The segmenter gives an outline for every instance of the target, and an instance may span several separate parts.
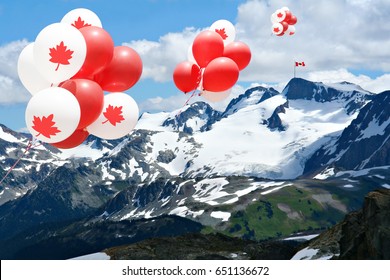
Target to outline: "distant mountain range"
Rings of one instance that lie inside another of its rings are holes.
[[[349,211],[359,209],[367,192],[380,188],[390,188],[390,125],[389,90],[375,95],[351,83],[326,84],[293,78],[281,93],[272,88],[257,87],[249,89],[231,102],[223,112],[216,111],[208,103],[198,102],[176,111],[154,114],[144,113],[140,118],[135,130],[129,135],[119,140],[109,141],[90,136],[85,143],[75,149],[60,150],[47,144],[40,145],[23,155],[30,136],[12,131],[3,125],[0,126],[0,178],[4,175],[21,155],[21,160],[0,187],[0,241],[7,245],[7,253],[0,251],[0,258],[30,258],[25,248],[10,245],[16,240],[27,239],[34,241],[24,246],[41,245],[71,228],[73,237],[82,223],[122,223],[127,220],[150,219],[179,216],[200,225],[176,233],[195,232],[218,232],[235,237],[258,240],[287,236],[295,232],[321,231],[340,221]],[[171,235],[166,231],[156,230],[154,237]],[[87,253],[97,246],[81,246],[85,249],[76,253]],[[113,226],[113,234],[121,237],[121,227]],[[140,231],[136,240],[152,236]]]

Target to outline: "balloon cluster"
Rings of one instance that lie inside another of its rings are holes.
[[[295,26],[294,26],[297,22],[297,18],[291,12],[288,7],[284,7],[282,8],[277,10],[271,15],[272,29],[273,34],[277,35],[278,36],[282,36],[285,34],[291,35],[295,34]]]
[[[138,120],[139,109],[133,98],[122,92],[134,86],[142,74],[142,60],[136,51],[126,46],[115,46],[110,34],[102,28],[101,22],[97,15],[90,10],[79,8],[71,11],[64,16],[60,22],[49,25],[40,31],[34,42],[26,46],[20,54],[18,61],[18,74],[22,83],[32,95],[26,109],[25,117],[28,130],[36,139],[59,148],[72,148],[79,145],[91,134],[104,139],[115,139],[125,136],[134,128]],[[109,92],[105,96],[104,91]]]
[[[211,102],[217,102],[226,98],[230,93],[232,88],[237,81],[239,76],[239,71],[243,70],[249,63],[251,58],[251,53],[250,49],[245,43],[238,41],[234,41],[235,37],[235,29],[232,23],[226,20],[218,20],[212,24],[209,30],[202,31],[196,36],[188,53],[188,60],[180,63],[176,66],[173,75],[174,82],[177,88],[185,93],[198,90],[205,99]]]

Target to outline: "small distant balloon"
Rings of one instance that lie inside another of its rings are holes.
[[[286,34],[290,35],[294,35],[295,33],[295,28],[294,26],[297,22],[297,18],[296,16],[292,14],[288,7],[282,7],[274,12],[271,16],[272,30],[273,35],[282,36]]]

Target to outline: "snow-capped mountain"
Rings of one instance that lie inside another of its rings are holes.
[[[389,91],[376,96],[351,83],[324,84],[293,78],[281,93],[272,88],[256,87],[248,90],[230,103],[224,112],[217,111],[204,102],[198,102],[175,111],[154,114],[144,113],[140,118],[136,128],[129,136],[113,141],[103,140],[90,136],[85,143],[74,149],[59,150],[48,145],[39,145],[23,155],[29,140],[29,135],[17,133],[0,126],[0,175],[4,176],[19,157],[21,160],[0,187],[0,241],[35,226],[55,222],[59,223],[92,215],[94,221],[110,220],[114,222],[167,215],[178,215],[236,235],[244,235],[248,238],[272,237],[276,232],[262,232],[253,222],[245,213],[248,206],[270,219],[275,212],[301,226],[293,230],[305,229],[316,226],[325,227],[341,218],[347,211],[357,208],[364,194],[375,186],[387,187],[389,159],[388,155],[389,117],[388,103]],[[320,179],[329,177],[329,170],[336,166],[341,170],[380,167],[378,175],[372,175],[368,169],[363,172],[376,184],[369,185],[360,180],[334,176],[318,183],[310,178]],[[351,156],[366,149],[372,153],[372,157],[353,157],[366,164],[354,165]],[[314,215],[305,208],[293,208],[304,199]],[[317,217],[323,217],[322,221],[308,222]],[[277,234],[288,234],[292,229],[288,229]],[[338,187],[327,190],[325,184]],[[348,204],[340,197],[348,196]],[[335,198],[331,191],[338,193]],[[277,201],[285,196],[285,201]]]
[[[281,94],[272,89],[259,87],[249,90],[229,104],[225,112],[219,114],[204,103],[196,103],[181,110],[170,113],[144,114],[137,125],[138,133],[147,134],[148,139],[143,150],[137,155],[140,161],[134,157],[121,168],[115,170],[109,169],[106,178],[131,177],[136,170],[146,178],[154,171],[149,168],[145,170],[141,167],[144,162],[153,164],[156,172],[166,171],[172,176],[196,177],[237,175],[262,177],[272,179],[291,179],[302,175],[306,160],[325,143],[341,134],[356,116],[359,109],[371,99],[372,94],[349,84],[341,84],[336,87],[342,87],[343,91],[333,87],[294,78]],[[116,160],[117,155],[112,154],[106,159],[102,157],[101,162]],[[124,148],[132,141],[130,137],[127,144],[123,143]]]
[[[293,179],[303,174],[306,162],[319,148],[336,140],[357,115],[359,110],[373,98],[372,94],[353,84],[345,83],[326,85],[294,78],[288,84],[281,94],[272,88],[255,87],[248,90],[237,98],[231,101],[224,112],[216,111],[204,102],[198,102],[174,112],[153,114],[143,113],[134,132],[127,137],[113,141],[106,141],[90,136],[84,144],[74,149],[59,150],[48,145],[41,145],[30,150],[27,154],[22,156],[29,140],[29,135],[12,132],[2,125],[0,136],[0,161],[3,167],[0,175],[4,175],[20,156],[22,159],[3,183],[0,198],[1,204],[11,198],[25,193],[36,185],[59,166],[77,164],[94,167],[103,175],[90,180],[89,185],[104,184],[109,185],[112,180],[131,180],[139,183],[152,181],[160,177],[164,178],[178,176],[187,178],[236,175],[275,179]]]
[[[361,109],[358,115],[344,131],[337,138],[320,148],[306,163],[305,172],[317,171],[326,168],[323,173],[335,172],[335,170],[359,170],[381,166],[389,165],[390,161],[390,109],[388,105],[390,102],[390,91],[386,91],[374,96],[371,102]]]

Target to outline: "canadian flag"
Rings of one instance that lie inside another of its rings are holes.
[[[305,66],[305,63],[303,62],[295,62],[295,65],[296,67],[301,66]]]

